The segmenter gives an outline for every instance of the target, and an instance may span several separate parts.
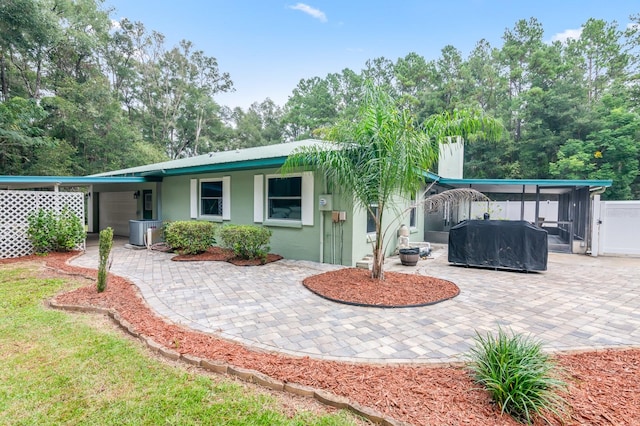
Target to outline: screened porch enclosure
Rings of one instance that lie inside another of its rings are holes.
[[[481,183],[477,182],[470,184],[459,184],[454,187],[464,187],[476,189],[489,197],[491,202],[476,202],[445,206],[438,211],[425,214],[425,241],[445,244],[448,240],[448,232],[450,228],[465,220],[483,220],[488,213],[488,218],[496,220],[522,220],[532,223],[548,232],[548,248],[550,252],[585,253],[589,251],[591,246],[591,214],[592,192],[604,190],[590,185],[573,185],[553,184],[553,181],[542,181],[544,184],[527,184],[517,185],[510,181],[494,181]],[[432,191],[439,192],[451,188],[451,186],[437,185]]]

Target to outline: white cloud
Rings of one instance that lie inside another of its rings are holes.
[[[582,28],[578,29],[568,29],[562,32],[558,33],[553,36],[551,40],[554,41],[566,42],[569,38],[570,39],[578,40],[581,34],[582,30]]]
[[[640,30],[640,24],[636,23],[628,23],[626,27],[628,31],[629,30]]]
[[[289,6],[290,9],[297,10],[307,14],[323,22],[327,22],[327,18],[325,13],[320,10],[303,3],[298,3],[293,6]]]

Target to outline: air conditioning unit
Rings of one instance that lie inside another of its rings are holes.
[[[158,230],[162,230],[162,221],[158,220],[129,220],[129,244],[134,245],[141,246],[145,246],[145,240],[148,229]]]

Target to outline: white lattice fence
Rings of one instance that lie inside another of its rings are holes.
[[[83,193],[66,192],[20,191],[0,191],[0,258],[12,258],[32,254],[33,248],[27,236],[28,223],[27,218],[30,213],[41,208],[48,210],[52,209],[59,213],[65,206],[73,212],[84,222],[84,197]]]

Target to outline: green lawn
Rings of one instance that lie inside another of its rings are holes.
[[[68,280],[38,278],[38,269],[24,264],[0,265],[0,425],[86,424],[177,425],[334,425],[355,424],[355,417],[343,412],[333,415],[320,416],[307,412],[299,412],[289,419],[279,399],[253,391],[229,379],[221,377],[212,378],[162,363],[146,355],[142,347],[109,327],[99,327],[94,324],[104,321],[100,316],[70,314],[45,308],[42,302],[69,285]]]

